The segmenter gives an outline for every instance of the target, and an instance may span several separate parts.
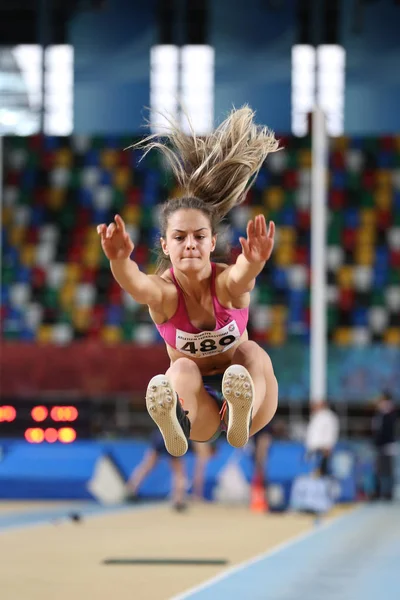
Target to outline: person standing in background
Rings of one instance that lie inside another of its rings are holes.
[[[173,457],[169,455],[165,448],[163,437],[159,431],[156,430],[152,432],[150,439],[150,447],[139,464],[133,471],[130,476],[126,485],[126,499],[131,501],[136,500],[139,489],[142,483],[145,479],[154,469],[161,458],[168,457],[172,473],[172,487],[171,491],[172,505],[175,510],[179,512],[185,511],[187,507],[187,501],[186,492],[187,484],[186,471],[183,459],[179,457]]]
[[[320,476],[325,476],[329,474],[329,460],[339,437],[339,420],[337,415],[328,405],[326,401],[320,401],[312,404],[310,420],[307,428],[305,445],[308,455],[316,455],[318,459],[318,469]]]
[[[374,499],[380,499],[393,500],[394,492],[395,476],[394,478],[396,447],[396,426],[397,412],[390,392],[384,391],[378,399],[375,414],[372,421],[372,428],[374,443],[376,450],[375,475],[375,488]]]

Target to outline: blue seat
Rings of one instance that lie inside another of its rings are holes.
[[[113,174],[110,170],[102,169],[100,176],[100,184],[102,185],[106,185],[111,186],[113,183]]]
[[[297,218],[297,212],[295,208],[296,207],[289,206],[285,206],[280,212],[280,216],[279,220],[281,225],[286,226],[290,226],[294,227],[296,226]]]
[[[20,265],[22,266],[17,267],[15,273],[15,278],[17,282],[22,283],[29,283],[31,280],[31,269],[28,267],[24,266]]]
[[[57,150],[60,146],[60,138],[56,136],[44,136],[43,141],[43,146],[46,151]]]
[[[353,311],[352,316],[352,321],[354,326],[361,327],[368,326],[368,311],[366,308],[362,307],[358,307]]]
[[[105,320],[108,325],[120,325],[122,321],[123,315],[123,310],[122,306],[118,305],[110,305],[107,310]]]
[[[351,207],[346,209],[344,215],[344,221],[345,227],[353,229],[357,229],[359,226],[360,222],[360,218],[358,209],[356,208]]]
[[[85,166],[99,166],[100,162],[99,153],[99,151],[95,149],[89,149],[84,156],[84,160]]]
[[[391,168],[394,166],[395,158],[395,154],[389,151],[381,150],[379,153],[377,159],[378,157],[377,163],[379,168]]]
[[[341,190],[345,188],[346,186],[347,181],[347,176],[346,172],[337,170],[334,170],[331,175],[332,179],[332,189]]]
[[[31,220],[30,224],[35,227],[38,227],[42,225],[45,221],[45,212],[43,207],[39,206],[33,206],[31,212]]]
[[[278,288],[282,289],[286,289],[288,286],[288,282],[286,269],[275,267],[272,271],[272,277],[273,285]]]
[[[82,207],[87,208],[91,208],[93,204],[93,191],[90,189],[81,187],[78,191],[78,197],[79,203]]]

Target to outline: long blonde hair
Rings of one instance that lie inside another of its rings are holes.
[[[194,208],[203,212],[210,218],[211,226],[214,234],[219,223],[230,210],[243,202],[262,165],[269,153],[277,151],[280,147],[273,131],[263,126],[256,125],[254,121],[255,112],[246,105],[239,109],[233,109],[225,120],[210,134],[203,136],[197,136],[192,129],[190,134],[183,132],[179,125],[164,115],[169,124],[162,136],[155,134],[146,137],[131,147],[144,149],[143,157],[153,149],[158,149],[165,156],[182,191],[183,197],[168,200],[162,207],[160,215],[160,223],[161,237],[165,237],[169,215],[181,208]],[[170,263],[164,256],[159,264],[158,272]]]

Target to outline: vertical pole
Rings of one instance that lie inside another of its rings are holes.
[[[326,381],[327,353],[326,295],[326,254],[327,168],[328,140],[324,112],[317,106],[312,114],[312,163],[311,186],[311,331],[310,354],[310,402],[314,403],[326,399],[327,386]]]

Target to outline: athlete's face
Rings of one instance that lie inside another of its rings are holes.
[[[200,271],[210,260],[210,254],[215,249],[216,237],[212,235],[211,225],[207,216],[200,211],[195,209],[180,209],[175,212],[169,217],[166,235],[166,239],[161,239],[162,248],[165,254],[170,257],[173,266],[184,272],[195,271]]]

